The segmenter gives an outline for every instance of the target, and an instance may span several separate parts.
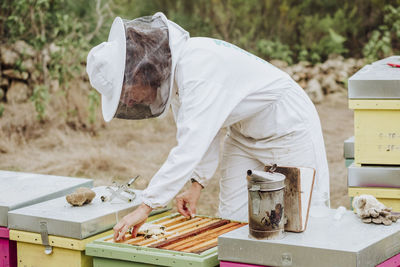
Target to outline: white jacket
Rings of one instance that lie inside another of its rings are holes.
[[[251,142],[255,144],[266,140],[279,146],[279,138],[291,132],[298,126],[296,122],[291,123],[291,115],[289,111],[285,118],[280,118],[284,123],[273,123],[268,126],[269,122],[265,120],[265,125],[240,124],[277,102],[285,92],[281,85],[293,82],[289,75],[263,60],[233,45],[223,41],[209,38],[189,38],[188,33],[174,23],[169,22],[170,39],[172,58],[172,67],[173,95],[171,101],[177,128],[177,146],[171,150],[166,161],[143,192],[143,202],[153,208],[164,206],[175,196],[190,178],[194,178],[205,187],[216,170],[219,162],[220,130],[225,127],[234,126],[240,133],[244,142]],[[329,190],[329,178],[325,173],[324,182],[324,191]],[[244,180],[247,170],[242,171]]]

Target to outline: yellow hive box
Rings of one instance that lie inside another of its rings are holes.
[[[85,255],[85,248],[87,244],[97,239],[104,237],[113,233],[112,229],[97,235],[82,240],[57,236],[49,235],[49,243],[52,247],[52,253],[49,255],[45,254],[45,248],[42,244],[41,234],[37,233],[28,232],[16,230],[10,230],[10,240],[14,240],[17,241],[17,249],[18,267],[60,267],[64,266],[73,267],[93,267],[93,262],[92,257]],[[171,211],[169,211],[152,216],[147,220],[150,221],[169,215]]]
[[[393,211],[400,212],[400,188],[376,188],[354,187],[350,187],[349,186],[348,191],[350,197],[354,197],[359,195],[366,194],[374,196],[376,198],[387,207],[392,207]]]
[[[354,150],[355,163],[360,165],[363,164],[400,165],[400,100],[365,100],[349,100],[349,107],[354,110],[355,144],[355,152]]]

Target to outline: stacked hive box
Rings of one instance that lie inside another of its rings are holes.
[[[94,182],[90,179],[74,178],[26,173],[5,171],[0,171],[0,266],[11,267],[17,266],[17,249],[16,242],[9,239],[9,229],[8,212],[23,207],[61,196],[70,193],[79,187],[92,187]]]
[[[111,236],[97,240],[87,245],[86,250],[86,254],[94,257],[93,260],[95,267],[128,266],[191,266],[195,267],[218,266],[217,239],[219,235],[232,231],[245,225],[246,224],[215,218],[211,218],[199,216],[189,220],[180,215],[176,214],[175,215],[167,216],[153,222],[165,227],[165,234],[160,236],[147,238],[143,236],[132,238],[127,233],[127,240],[121,243],[114,243]]]
[[[84,254],[86,244],[96,239],[112,233],[110,229],[115,225],[117,221],[137,207],[141,202],[141,191],[135,190],[136,198],[131,202],[125,202],[116,198],[109,202],[101,202],[100,196],[109,194],[105,187],[97,187],[92,189],[96,192],[96,196],[91,203],[80,207],[73,207],[66,202],[65,196],[46,201],[33,205],[11,211],[8,213],[8,217],[10,232],[10,239],[17,242],[18,262],[18,266],[30,267],[37,266],[45,267],[56,266],[86,267],[94,265],[91,257]]]
[[[400,63],[400,56],[394,56],[378,61],[361,69],[349,79],[349,107],[354,110],[355,139],[354,142],[354,163],[349,166],[348,178],[349,194],[352,197],[361,194],[371,194],[377,198],[386,205],[391,207],[396,211],[400,211],[400,68],[393,68],[387,65],[387,63]]]

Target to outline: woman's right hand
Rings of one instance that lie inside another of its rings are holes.
[[[116,224],[113,229],[114,231],[114,240],[117,241],[124,241],[125,239],[125,235],[131,226],[132,228],[133,226],[132,235],[135,238],[139,229],[146,221],[149,215],[152,210],[152,208],[147,205],[143,203],[137,208],[137,209],[127,215],[123,217],[123,219]]]

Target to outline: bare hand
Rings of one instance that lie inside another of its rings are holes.
[[[144,224],[152,210],[152,208],[143,203],[135,210],[122,218],[122,220],[117,223],[113,228],[114,232],[114,240],[117,241],[124,241],[125,239],[125,235],[131,226],[132,228],[133,226],[132,235],[135,238],[140,227]]]
[[[199,183],[195,182],[194,182],[189,189],[176,197],[176,205],[179,213],[180,213],[187,218],[192,218],[195,216],[196,212],[196,207],[198,199],[199,199],[202,187]]]

